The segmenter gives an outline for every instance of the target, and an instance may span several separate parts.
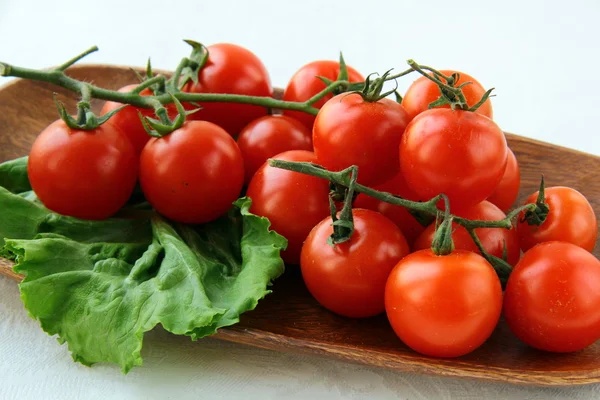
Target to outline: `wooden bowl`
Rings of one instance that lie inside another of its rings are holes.
[[[580,352],[569,354],[551,354],[534,350],[517,340],[502,320],[491,337],[482,347],[467,355],[454,359],[437,359],[419,355],[408,348],[396,337],[384,316],[360,320],[349,319],[332,314],[319,306],[306,290],[297,267],[292,266],[275,283],[273,293],[260,302],[256,309],[243,315],[239,324],[218,331],[216,338],[280,351],[316,355],[408,372],[535,385],[573,385],[600,382],[600,342]],[[514,135],[507,134],[509,144],[515,153],[521,168],[522,185],[519,201],[537,189],[541,174],[545,175],[547,185],[566,185],[581,191],[591,202],[598,215],[600,215],[600,180],[597,172],[600,166],[600,158],[595,156]],[[0,89],[0,162],[26,155],[37,134],[58,117],[52,98],[53,91],[73,110],[77,99],[72,93],[45,83],[15,80]],[[128,67],[100,65],[81,65],[69,69],[69,75],[111,89],[137,82],[135,75]],[[16,280],[21,278],[11,271],[11,262],[0,258],[0,274]],[[100,110],[102,102],[93,101],[94,111]],[[599,257],[600,252],[597,245],[594,254]]]

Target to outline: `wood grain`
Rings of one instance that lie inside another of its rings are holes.
[[[502,320],[491,338],[480,348],[468,355],[455,359],[435,359],[419,355],[407,348],[394,334],[384,316],[360,320],[354,320],[334,315],[321,308],[306,290],[297,267],[289,266],[285,274],[275,282],[272,293],[260,302],[256,309],[243,315],[240,323],[233,327],[221,329],[216,338],[263,348],[302,354],[310,354],[407,372],[533,385],[555,386],[576,385],[600,382],[600,342],[580,352],[560,355],[541,352],[527,347],[514,337]],[[537,188],[541,174],[545,175],[547,185],[567,185],[579,190],[589,198],[596,212],[600,216],[600,182],[597,178],[600,165],[599,157],[521,137],[507,133],[507,138],[521,166],[522,184],[519,201]],[[0,89],[0,162],[27,154],[36,135],[58,116],[51,99],[55,90],[68,107],[74,107],[76,96],[48,84],[17,80]],[[71,76],[114,89],[136,81],[135,75],[127,67],[98,65],[81,65],[68,70]],[[0,274],[15,280],[22,278],[11,270],[12,262],[0,258]],[[101,107],[101,102],[95,101],[93,105],[96,111]],[[597,245],[594,254],[599,257],[600,250]]]

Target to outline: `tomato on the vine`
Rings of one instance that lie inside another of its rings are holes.
[[[590,345],[600,338],[600,261],[590,253],[574,244],[554,241],[539,244],[527,251],[512,272],[506,286],[503,311],[504,316],[510,328],[521,341],[537,349],[553,352],[572,352],[580,350]]]
[[[377,211],[394,222],[400,229],[411,248],[416,238],[426,229],[406,208],[381,201],[361,193],[356,198],[354,204],[355,208],[363,208]],[[412,201],[420,201],[419,197],[409,188],[402,174],[398,173],[391,179],[379,185],[374,186],[373,189],[384,192],[390,193]]]
[[[520,247],[517,233],[515,229],[493,228],[476,228],[475,231],[483,246],[487,253],[502,259],[504,249],[506,246],[507,262],[511,265],[515,265],[518,261],[520,257]],[[484,201],[474,206],[455,212],[457,216],[471,220],[478,220],[491,221],[504,219],[506,216],[503,211],[493,204],[488,201]],[[457,224],[453,224],[454,230],[452,234],[452,238],[456,249],[471,251],[480,254],[479,250],[465,228]],[[425,229],[423,233],[417,238],[413,247],[413,251],[430,248],[435,234],[435,222]]]
[[[429,109],[429,105],[440,97],[441,93],[437,84],[424,76],[421,76],[410,85],[403,98],[402,103],[405,108],[410,119],[412,119],[419,114]],[[440,70],[440,72],[448,77],[457,72],[460,74],[460,78],[454,86],[458,86],[467,82],[473,82],[461,88],[467,103],[471,107],[478,103],[486,92],[485,88],[475,79],[471,76],[462,72],[452,70]],[[489,97],[475,112],[493,119],[493,111],[491,101]],[[437,107],[449,108],[449,104]],[[446,83],[444,79],[441,80]]]
[[[531,225],[523,218],[525,214],[521,215],[517,228],[521,249],[525,251],[540,243],[551,241],[560,241],[572,243],[590,252],[595,248],[598,232],[598,223],[593,208],[583,194],[574,189],[567,187],[558,186],[545,188],[545,203],[549,206],[549,211],[542,225]],[[525,203],[535,203],[539,192],[535,192],[526,199]]]
[[[108,122],[118,127],[123,133],[132,143],[138,155],[139,155],[145,145],[151,137],[146,131],[139,116],[138,111],[145,117],[157,118],[152,108],[139,108],[129,105],[122,109],[111,117]],[[107,101],[104,105],[100,114],[104,115],[124,105],[117,102]],[[170,117],[173,118],[178,114],[173,103],[165,106]],[[133,84],[122,87],[117,91],[124,93],[129,92],[138,86]],[[153,92],[149,89],[145,89],[139,93],[142,96],[151,96]]]
[[[264,97],[272,97],[272,89],[269,74],[263,63],[254,53],[243,47],[228,43],[220,43],[207,46],[208,60],[200,71],[197,84],[191,81],[181,90],[191,93],[206,93],[237,94]],[[217,124],[235,137],[251,121],[267,114],[267,109],[261,106],[237,103],[205,102],[200,104],[203,109],[189,116],[191,119],[208,121]]]
[[[215,124],[205,121],[188,121],[180,128],[165,136],[158,138],[151,138],[142,151],[140,159],[140,183],[143,192],[150,204],[161,214],[178,222],[194,224],[204,223],[215,219],[227,212],[240,194],[243,185],[244,171],[242,155],[233,138],[224,130]]]
[[[242,129],[237,139],[237,143],[243,155],[246,175],[245,182],[248,184],[254,174],[267,159],[285,151],[292,150],[303,150],[312,151],[312,133],[300,122],[292,118],[280,115],[274,115],[270,116],[265,116],[255,120]]]
[[[468,111],[437,108],[423,112],[413,119],[407,127],[400,144],[400,169],[408,184],[416,193],[426,200],[442,193],[448,195],[453,211],[475,205],[490,196],[502,178],[507,164],[507,145],[505,135],[495,122],[484,116]]]
[[[249,184],[246,195],[252,199],[252,205],[250,211],[257,215],[267,217],[271,223],[271,228],[288,240],[287,249],[281,253],[283,260],[290,264],[299,264],[302,245],[312,228],[330,213],[329,202],[329,184],[326,180],[296,172],[273,167],[265,162],[254,175]],[[271,158],[289,161],[304,162],[316,162],[316,157],[313,152],[302,150],[291,150],[279,154]]]
[[[288,101],[303,102],[311,98],[326,88],[326,84],[322,80],[318,78],[320,76],[333,81],[337,80],[340,70],[340,62],[329,60],[319,60],[307,64],[301,67],[292,77],[284,91],[283,100]],[[284,110],[283,113],[300,121],[308,128],[312,130],[315,117],[307,113],[289,110]],[[362,75],[350,66],[347,66],[349,82],[361,82],[365,80]],[[321,108],[333,95],[329,94],[312,105],[316,108]]]
[[[393,269],[388,279],[385,290],[385,306],[388,319],[393,329],[400,339],[410,348],[422,354],[437,357],[457,357],[472,352],[487,340],[498,323],[502,306],[502,290],[500,282],[493,268],[482,256],[471,252],[457,250],[448,255],[438,256],[430,249],[415,252],[402,259]]]
[[[492,194],[486,199],[497,206],[505,212],[510,209],[515,202],[518,196],[520,185],[520,169],[516,158],[512,150],[508,147],[508,155],[506,168],[501,180]]]
[[[342,93],[329,100],[320,110],[315,121],[313,131],[313,144],[319,164],[330,170],[338,171],[356,164],[359,168],[358,180],[361,184],[369,186],[382,183],[397,174],[399,170],[398,147],[408,122],[407,116],[402,106],[398,103],[386,98],[375,101],[367,101],[358,93]]]
[[[333,312],[344,316],[357,318],[373,316],[385,312],[384,295],[385,285],[390,272],[397,262],[409,253],[409,247],[402,233],[394,223],[379,213],[364,209],[353,209],[354,231],[349,241],[330,246],[326,241],[333,231],[331,217],[324,218],[309,234],[302,248],[301,259],[301,270],[304,281],[309,291],[322,306]]]
[[[108,123],[91,130],[71,129],[64,121],[59,119],[44,129],[36,139],[29,154],[28,165],[28,174],[31,185],[39,200],[49,209],[60,214],[91,220],[101,220],[114,215],[127,201],[131,195],[137,180],[138,164],[137,156],[132,144],[119,129]]]

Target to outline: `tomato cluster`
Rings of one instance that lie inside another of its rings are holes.
[[[154,115],[152,110],[127,106],[116,113],[108,122],[93,130],[73,129],[60,120],[45,128],[34,144],[29,157],[29,178],[40,201],[54,211],[79,218],[103,219],[114,215],[126,203],[137,182],[154,210],[175,221],[192,224],[206,223],[224,214],[243,191],[253,200],[251,212],[269,218],[271,228],[288,239],[288,248],[281,254],[286,264],[299,265],[307,289],[323,307],[342,316],[359,318],[385,314],[398,337],[413,350],[430,356],[457,357],[473,351],[488,339],[502,314],[517,337],[535,348],[557,352],[576,351],[600,339],[600,262],[591,253],[597,241],[598,225],[594,211],[583,195],[570,187],[551,187],[526,199],[536,207],[523,211],[513,229],[478,227],[472,232],[459,223],[453,225],[451,251],[439,252],[434,241],[439,221],[431,220],[427,223],[405,208],[360,194],[353,201],[351,237],[342,243],[328,244],[333,231],[330,202],[331,190],[328,180],[271,166],[267,159],[314,163],[335,172],[357,165],[360,184],[416,202],[423,202],[445,193],[454,216],[467,220],[496,221],[506,219],[518,196],[520,183],[519,164],[498,124],[494,121],[491,101],[482,85],[472,77],[459,71],[441,70],[415,80],[400,102],[372,93],[354,91],[328,94],[312,105],[319,110],[316,116],[296,110],[284,110],[283,115],[270,114],[263,106],[231,102],[205,103],[177,130],[160,137],[150,137],[139,117]],[[232,44],[219,44],[207,47],[208,59],[195,80],[187,82],[181,90],[191,93],[222,93],[269,97],[273,95],[268,72],[260,60],[248,50]],[[341,76],[350,83],[366,81],[359,72],[336,61],[322,60],[305,64],[293,75],[282,96],[285,101],[306,102]],[[452,107],[436,100],[447,95],[432,78],[434,74],[452,87],[462,86],[464,104]],[[492,256],[514,267],[504,289],[490,260]],[[107,102],[102,113],[117,109],[121,104]],[[165,108],[172,119],[178,114],[172,103]],[[149,89],[140,95],[153,95]]]

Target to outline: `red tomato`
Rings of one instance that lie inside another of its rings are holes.
[[[600,261],[590,253],[575,245],[564,242],[547,242],[537,245],[526,252],[509,277],[505,293],[503,313],[510,328],[521,341],[537,349],[553,352],[572,352],[580,350],[590,345],[600,338]]]
[[[509,210],[515,202],[518,196],[520,185],[520,169],[516,157],[510,148],[509,148],[506,168],[503,177],[492,194],[486,199],[497,206],[505,212]]]
[[[242,130],[237,140],[237,143],[243,155],[246,175],[245,182],[248,184],[254,174],[267,159],[285,151],[292,150],[303,150],[312,151],[312,134],[305,126],[295,119],[284,116],[275,115],[271,116],[265,116],[253,121]]]
[[[425,77],[421,76],[411,84],[404,96],[402,103],[405,108],[411,120],[417,115],[429,109],[429,104],[433,102],[439,98],[441,94],[439,87],[433,82]],[[471,76],[460,71],[460,78],[455,86],[469,81],[473,83],[463,86],[462,90],[468,105],[472,106],[478,103],[486,92],[486,89],[476,80]],[[493,110],[489,97],[484,104],[475,111],[475,112],[493,119]],[[453,73],[459,71],[449,70],[440,70],[444,75],[449,76]],[[449,106],[445,105],[440,107],[449,108]]]
[[[340,65],[338,61],[324,60],[319,60],[307,64],[301,67],[293,76],[285,89],[283,96],[283,100],[287,101],[304,102],[320,92],[326,88],[326,84],[317,77],[321,76],[333,81],[337,80],[340,70]],[[284,110],[283,113],[300,121],[308,128],[312,131],[315,116],[303,112]],[[349,82],[361,82],[365,80],[356,70],[349,66],[347,66]],[[312,107],[321,108],[333,95],[329,94],[322,99],[314,103]]]
[[[140,159],[140,183],[144,194],[151,205],[161,214],[178,222],[194,224],[204,223],[215,219],[227,212],[240,194],[243,185],[244,171],[242,155],[233,138],[219,126],[205,121],[188,121],[180,128],[161,138],[151,138],[142,151]]]
[[[391,178],[399,172],[398,147],[408,121],[406,114],[401,105],[396,102],[386,98],[373,102],[366,101],[358,94],[343,93],[328,101],[321,109],[315,121],[313,132],[313,145],[319,163],[328,169],[338,171],[353,165],[359,166],[358,182],[368,186],[379,184]]]
[[[502,258],[504,246],[506,245],[507,253],[507,262],[514,266],[518,261],[520,257],[520,250],[518,236],[515,229],[508,230],[503,228],[477,228],[475,231],[487,253]],[[503,219],[507,216],[500,209],[488,201],[484,201],[467,209],[461,210],[455,214],[461,217],[472,220],[481,220],[490,221]],[[453,224],[453,232],[452,237],[456,249],[471,251],[480,254],[479,250],[465,228],[457,224]],[[430,248],[435,232],[435,223],[425,229],[423,233],[417,238],[413,247],[413,251]]]
[[[504,133],[491,119],[472,112],[439,108],[423,112],[410,122],[402,138],[400,146],[400,163],[401,171],[409,186],[420,196],[425,199],[430,199],[441,193],[446,193],[454,210],[475,205],[490,196],[500,181],[506,168],[507,156],[507,146]]]
[[[550,241],[560,241],[572,243],[591,252],[595,247],[598,231],[598,223],[593,209],[585,197],[579,192],[571,188],[558,186],[545,188],[545,201],[549,207],[549,212],[545,220],[540,226],[530,225],[522,219],[522,214],[517,227],[521,248],[525,252],[537,244]],[[528,197],[524,204],[534,203],[538,195],[538,191]]]
[[[182,91],[193,93],[211,93],[234,94],[268,97],[272,97],[272,91],[269,74],[260,59],[255,54],[244,48],[230,43],[221,43],[207,46],[209,54],[207,63],[201,70],[199,74],[199,83],[195,84],[191,81],[184,87]],[[193,119],[209,121],[220,126],[232,135],[235,136],[251,121],[267,114],[267,109],[260,106],[236,103],[226,103],[210,102],[208,103],[199,103],[203,108],[189,117]]]
[[[390,272],[397,262],[409,253],[409,247],[399,228],[391,221],[379,213],[364,209],[353,209],[353,216],[355,229],[349,241],[332,246],[326,243],[333,231],[331,218],[327,217],[310,232],[302,248],[301,259],[301,270],[304,281],[309,291],[322,306],[333,312],[344,316],[358,318],[373,316],[385,312],[384,291],[386,282]]]
[[[255,174],[250,182],[246,195],[252,199],[251,212],[268,218],[271,223],[271,228],[288,240],[287,249],[281,253],[283,260],[289,264],[299,264],[302,245],[312,228],[330,213],[328,200],[329,192],[329,184],[326,180],[295,172],[272,167],[265,163]],[[314,153],[303,150],[294,150],[281,153],[271,158],[290,161],[317,162]]]
[[[363,208],[377,211],[394,222],[400,229],[411,248],[416,238],[426,229],[406,208],[381,201],[361,193],[356,198],[354,205],[357,208]],[[408,200],[416,201],[420,200],[416,194],[408,187],[401,173],[395,175],[392,179],[374,187],[375,190],[386,192],[396,195]]]
[[[153,118],[157,118],[154,112],[154,109],[138,108],[128,105],[116,114],[112,116],[108,122],[118,127],[127,137],[133,145],[138,155],[140,154],[144,146],[151,137],[145,130],[138,114],[138,110],[145,116]],[[100,114],[103,115],[122,106],[123,104],[109,101],[104,104]],[[173,118],[178,114],[173,104],[166,105],[170,118]],[[129,92],[139,85],[128,85],[117,90],[120,92]],[[142,96],[152,96],[151,89],[145,89],[139,94]]]
[[[28,161],[28,174],[31,185],[39,200],[49,209],[60,214],[91,220],[105,219],[115,214],[127,201],[131,195],[137,180],[137,157],[133,146],[119,129],[110,124],[104,124],[93,130],[83,130],[71,129],[60,118],[43,130],[33,144]]]
[[[398,337],[410,348],[422,354],[437,357],[457,357],[472,352],[486,341],[493,331],[500,317],[502,305],[502,291],[500,282],[493,268],[483,257],[474,253],[460,250],[445,256],[437,256],[429,249],[415,252],[401,260],[391,272],[385,290],[385,306],[387,315],[391,325]]]

